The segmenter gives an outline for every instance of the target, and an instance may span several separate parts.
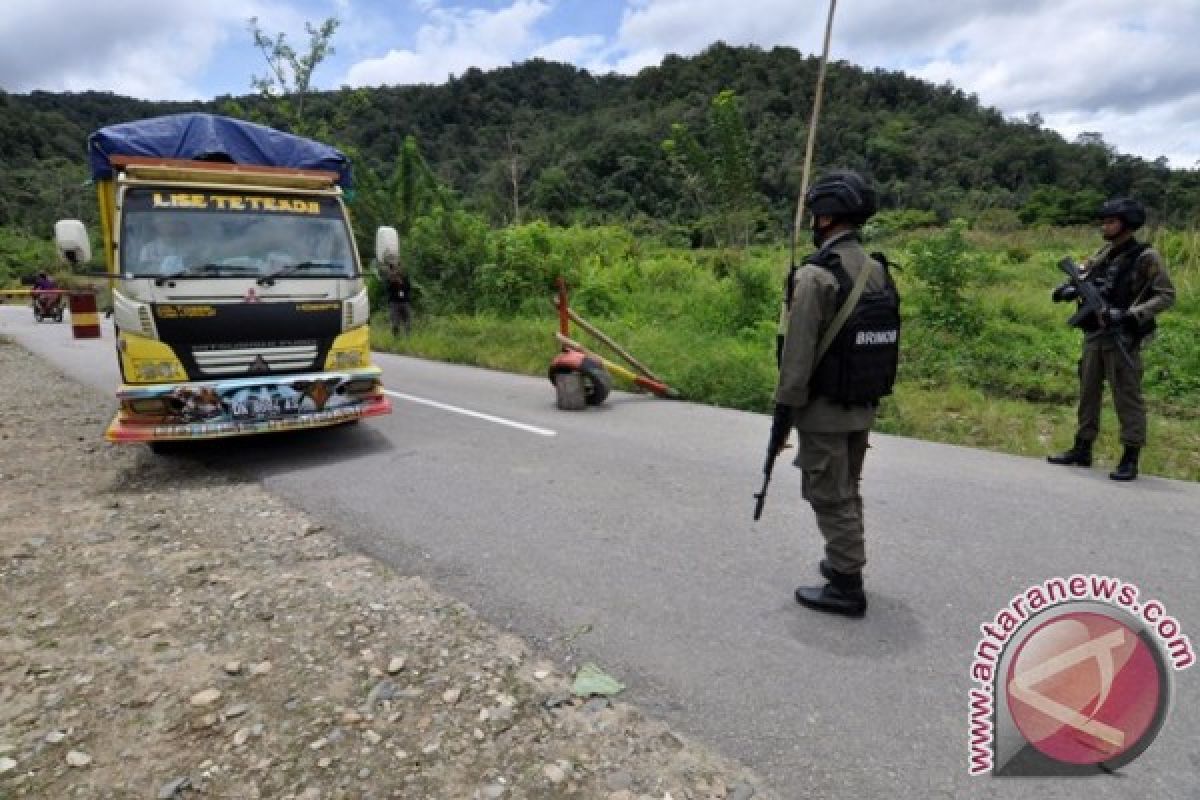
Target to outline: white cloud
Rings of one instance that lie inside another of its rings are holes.
[[[511,6],[495,11],[477,9],[463,10],[426,2],[426,12],[431,20],[418,29],[414,46],[410,49],[393,49],[383,56],[360,61],[349,68],[344,83],[356,86],[396,84],[441,83],[450,75],[458,75],[471,66],[490,69],[526,59],[537,45],[533,27],[551,11],[551,5],[545,0],[515,0]]]
[[[993,16],[974,19],[960,26],[955,33],[966,43],[956,64],[942,58],[915,72],[918,76],[964,85],[1002,107],[1014,109],[1039,109],[1046,112],[1084,109],[1130,111],[1154,107],[1200,91],[1194,79],[1200,71],[1200,50],[1180,46],[1200,34],[1200,26],[1192,0],[1162,0],[1154,10],[1130,13],[1128,4],[1117,0],[1067,0],[1035,17]],[[1070,27],[1053,24],[1059,20],[1072,20]]]
[[[605,37],[600,35],[586,35],[584,36],[570,36],[562,37],[539,47],[532,53],[533,57],[551,61],[584,65],[595,60],[605,47],[607,41]]]
[[[84,0],[41,1],[0,4],[0,75],[0,83],[6,91],[21,92],[39,89],[54,91],[107,90],[131,96],[156,99],[188,99],[205,97],[200,85],[217,49],[233,35],[244,35],[246,18],[270,6],[256,2],[241,3],[236,10],[219,3],[170,3],[159,0],[114,0],[102,4]]]
[[[729,0],[650,0],[630,4],[623,14],[618,33],[618,45],[631,54],[639,51],[670,52],[685,54],[697,52],[719,39],[731,44],[747,44],[757,42],[780,43],[794,38],[817,24],[818,16],[803,8],[793,0],[744,0],[731,9]]]

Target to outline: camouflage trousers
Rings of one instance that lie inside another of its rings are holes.
[[[861,431],[830,433],[799,432],[799,451],[795,463],[803,472],[803,495],[814,511],[818,527],[825,540],[826,559],[836,571],[846,573],[859,573],[866,563],[863,506],[859,485],[868,444],[869,431]]]
[[[1120,441],[1124,446],[1144,447],[1147,437],[1146,411],[1141,386],[1143,367],[1140,350],[1136,345],[1128,348],[1134,364],[1131,368],[1111,339],[1093,339],[1085,342],[1079,365],[1080,393],[1077,416],[1078,422],[1077,435],[1080,440],[1091,442],[1099,435],[1104,383],[1109,384],[1120,427]]]

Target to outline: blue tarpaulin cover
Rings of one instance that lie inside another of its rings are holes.
[[[242,120],[204,113],[183,113],[123,123],[103,128],[91,134],[88,141],[89,160],[93,178],[99,180],[112,178],[111,156],[119,155],[183,159],[217,156],[225,156],[235,164],[330,170],[337,173],[339,185],[348,190],[351,186],[351,170],[348,158],[338,149],[313,140]]]

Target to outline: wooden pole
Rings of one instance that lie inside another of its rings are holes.
[[[833,20],[836,7],[836,0],[830,0],[830,4],[825,31],[823,50],[819,66],[817,83],[815,88],[814,99],[807,136],[805,156],[802,168],[801,181],[796,212],[791,231],[790,249],[792,254],[791,269],[796,269],[795,258],[799,234],[803,221],[805,206],[805,199],[810,181],[811,167],[815,150],[816,135],[823,95],[824,82],[830,46]],[[777,337],[785,337],[788,326],[788,304],[791,298],[785,297],[781,303],[777,328]]]
[[[558,291],[556,304],[558,308],[559,326],[559,332],[565,336],[569,336],[570,332],[569,327],[567,286],[564,278],[560,276],[557,279],[557,285]]]
[[[822,102],[823,89],[830,46],[832,27],[837,0],[830,0],[830,4],[824,38],[823,52],[819,66],[818,76],[807,139],[805,157],[803,165],[799,198],[792,233],[792,245],[794,250],[803,219],[805,198],[808,188],[815,148],[816,134]]]

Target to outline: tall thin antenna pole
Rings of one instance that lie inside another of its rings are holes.
[[[816,135],[823,95],[823,89],[830,46],[832,27],[837,0],[830,0],[830,4],[825,31],[823,51],[820,63],[810,123],[808,131],[805,157],[803,165],[801,183],[796,215],[792,229],[792,245],[794,249],[803,220],[805,197],[808,189],[815,147]]]

